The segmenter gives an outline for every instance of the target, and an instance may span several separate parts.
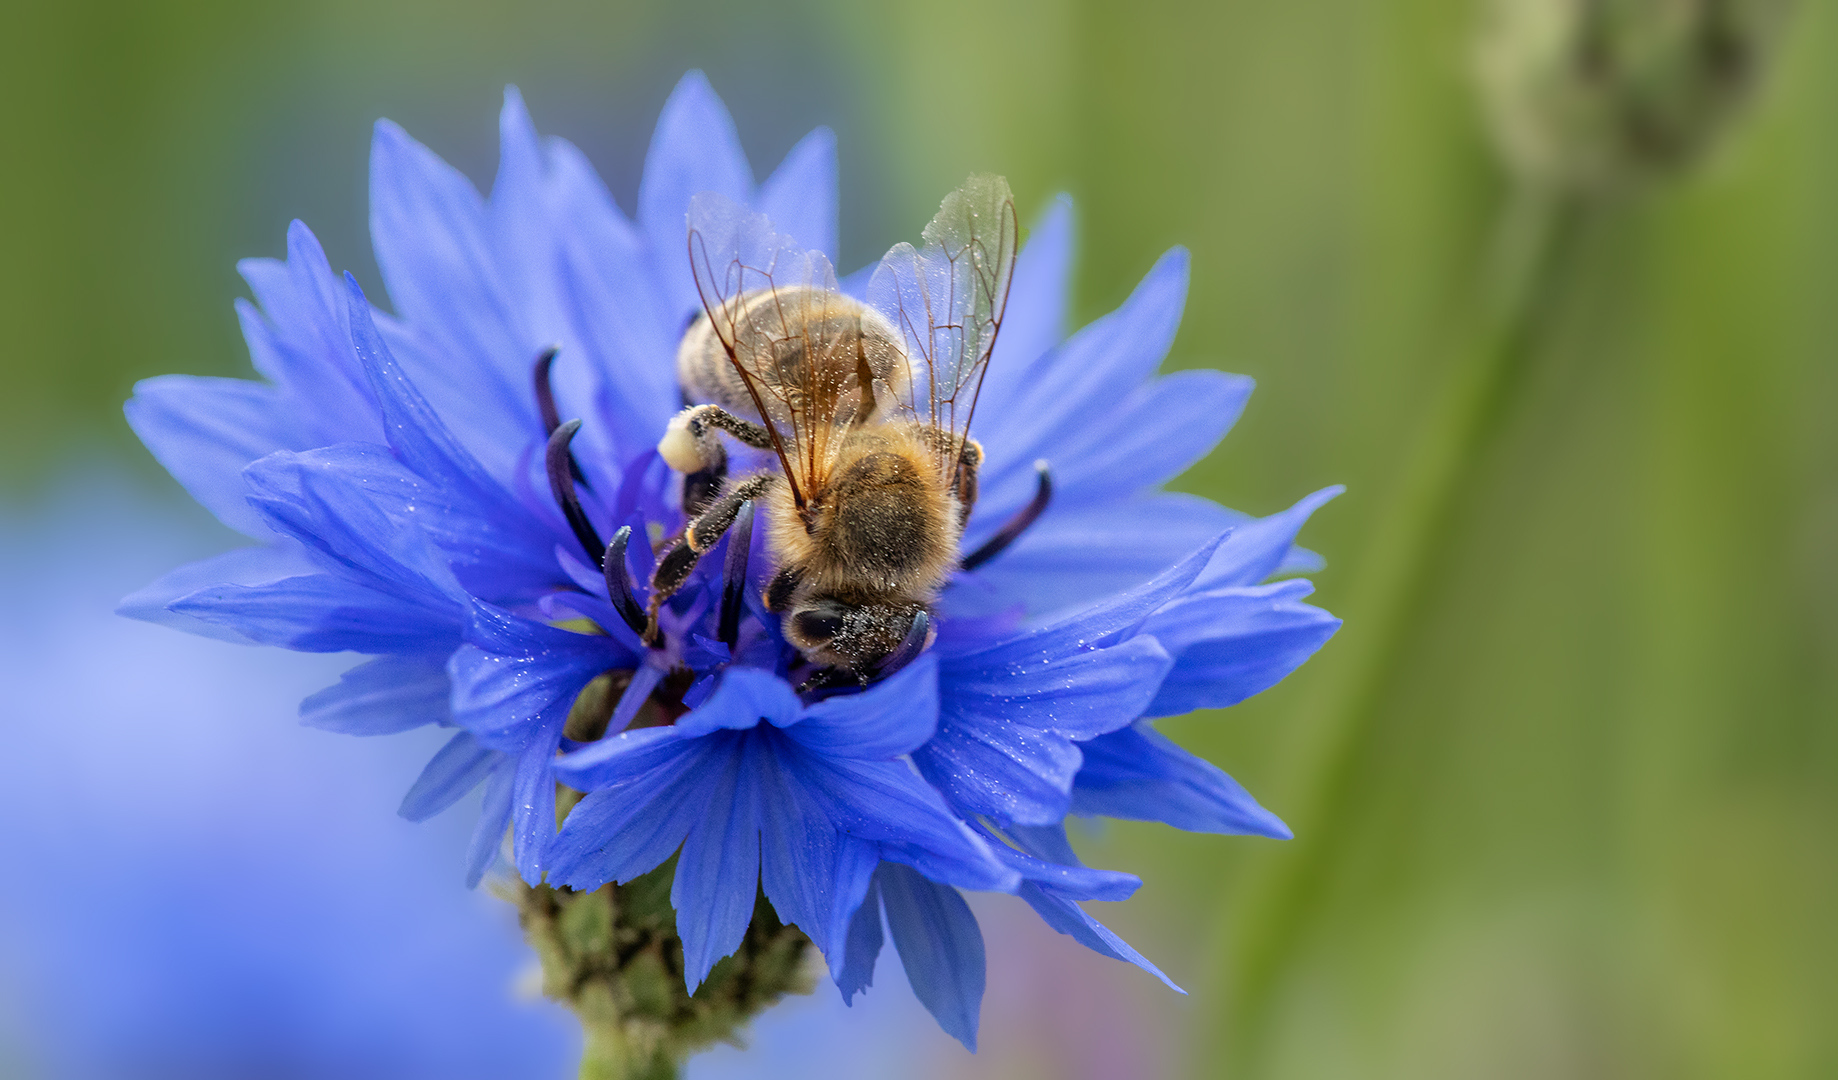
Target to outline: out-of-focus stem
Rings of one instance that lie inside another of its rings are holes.
[[[544,995],[569,1006],[581,1021],[584,1037],[581,1080],[674,1080],[689,1057],[716,1041],[733,1041],[752,1018],[787,994],[810,992],[812,980],[805,963],[810,951],[807,938],[794,926],[783,925],[761,892],[747,931],[735,953],[718,961],[694,996],[685,987],[682,946],[670,897],[676,860],[628,882],[585,891],[507,880],[504,896],[517,905],[525,937],[542,963]],[[558,809],[566,814],[580,795],[565,789],[558,793]]]
[[[582,1024],[584,1040],[579,1080],[675,1080],[682,1074],[678,1064],[662,1043],[654,1040],[648,1047],[632,1037],[609,988],[603,984],[588,984],[581,989],[571,1004]]]
[[[1385,516],[1368,544],[1341,640],[1337,676],[1324,682],[1306,714],[1324,718],[1305,758],[1303,813],[1296,815],[1298,851],[1254,901],[1233,939],[1239,945],[1229,1054],[1240,1065],[1230,1075],[1254,1075],[1268,1040],[1267,1025],[1281,981],[1300,948],[1350,831],[1357,775],[1407,648],[1418,639],[1431,604],[1433,576],[1450,561],[1457,539],[1455,527],[1471,498],[1529,365],[1583,211],[1579,202],[1525,186],[1508,201],[1491,255],[1482,325],[1432,407]]]

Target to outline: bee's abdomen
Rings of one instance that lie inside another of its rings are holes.
[[[956,551],[955,520],[948,496],[923,457],[899,452],[904,446],[866,452],[841,463],[826,490],[824,501],[829,510],[821,541],[830,577],[878,592],[906,594],[931,592],[941,584]]]

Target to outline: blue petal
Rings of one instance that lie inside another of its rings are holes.
[[[988,814],[1001,820],[1040,825],[1063,818],[1080,757],[1072,741],[1128,725],[1152,699],[1172,660],[1153,638],[1140,637],[1116,646],[1036,666],[1032,671],[1017,667],[947,676],[938,734],[913,756],[921,772],[963,814]]]
[[[992,839],[991,848],[1002,862],[1015,870],[1023,880],[1046,887],[1056,893],[1083,900],[1123,901],[1136,893],[1143,882],[1134,874],[1085,867],[1067,848],[1063,861],[1046,858]],[[1012,838],[1027,828],[1041,834],[1057,830],[1063,840],[1063,829],[1057,824],[1053,826],[1008,827],[1004,831]]]
[[[250,641],[310,652],[417,653],[444,656],[459,643],[460,622],[453,613],[432,608],[328,574],[311,574],[253,586],[227,584],[204,588],[173,601],[170,607],[176,613],[232,629]]]
[[[1149,637],[1137,637],[1117,645],[1048,660],[1045,649],[1031,664],[1023,661],[987,665],[951,664],[944,679],[945,690],[940,729],[959,727],[975,719],[1025,732],[1051,732],[1082,740],[1122,726],[1139,717],[1173,663],[1160,643]]]
[[[521,321],[519,362],[527,367],[537,346],[557,345],[561,357],[551,370],[551,384],[563,417],[600,415],[577,436],[574,455],[589,471],[602,461],[621,463],[639,448],[652,423],[660,428],[669,416],[631,409],[624,393],[635,374],[670,373],[671,365],[654,363],[661,350],[606,349],[606,345],[630,336],[625,324],[635,321],[656,324],[654,300],[636,303],[635,283],[649,296],[650,284],[632,281],[641,269],[637,236],[577,151],[557,141],[544,144],[539,139],[518,91],[508,87],[500,120],[501,154],[487,213],[488,226],[509,305]],[[613,476],[589,472],[595,487],[608,486]],[[601,278],[615,266],[618,284],[609,289]],[[519,426],[524,441],[536,430]],[[623,384],[609,393],[608,378]]]
[[[452,708],[454,721],[474,733],[485,743],[504,750],[519,750],[540,733],[558,733],[581,689],[593,678],[609,669],[637,667],[638,659],[608,636],[576,633],[527,620],[477,600],[465,632],[466,643],[453,654],[449,667],[453,687]]]
[[[657,360],[674,354],[682,322],[664,316],[665,303],[640,233],[621,213],[580,151],[559,139],[548,143],[551,169],[549,199],[559,251],[555,257],[554,299],[565,322],[552,336],[564,349],[553,370],[556,398],[565,415],[598,414],[606,422],[585,427],[576,440],[587,447],[584,464],[597,488],[611,486],[591,474],[593,452],[603,446],[615,465],[623,465],[652,449],[671,415],[682,406],[674,365]]]
[[[871,875],[863,900],[848,920],[840,964],[834,955],[830,958],[832,976],[846,1004],[851,1004],[855,994],[863,992],[871,985],[874,968],[883,945],[882,906],[878,885]]]
[[[932,878],[976,890],[1010,891],[1019,881],[1019,875],[1001,864],[985,842],[951,812],[937,791],[920,778],[905,761],[860,761],[812,754],[785,739],[778,755],[783,766],[813,797],[821,800],[834,827],[847,836],[879,844],[883,858],[912,866]]]
[[[760,881],[760,832],[759,779],[762,771],[772,768],[765,740],[757,735],[729,736],[734,746],[712,769],[708,797],[685,839],[676,867],[671,895],[683,948],[686,986],[693,995],[717,960],[733,952],[743,940],[753,914]]]
[[[327,467],[321,459],[281,451],[252,464],[244,473],[251,505],[260,510],[276,530],[300,541],[307,554],[332,573],[349,576],[373,588],[441,613],[463,610],[466,594],[452,574],[446,558],[414,519],[395,515],[373,497],[361,476],[349,476]]]
[[[936,655],[926,654],[890,678],[861,693],[834,697],[810,706],[796,723],[784,729],[789,736],[816,753],[867,759],[883,759],[910,753],[931,738],[938,724],[938,667]]]
[[[760,187],[757,206],[782,232],[797,239],[804,248],[822,251],[834,264],[837,254],[837,173],[835,136],[828,128],[820,127],[811,132],[792,149],[776,171]]]
[[[637,217],[659,276],[663,303],[661,314],[671,327],[682,327],[701,307],[686,256],[686,216],[691,196],[713,191],[741,205],[751,203],[754,192],[753,178],[729,114],[700,71],[691,71],[681,80],[666,103],[648,151],[638,194]]]
[[[1012,824],[1004,827],[1003,832],[1023,851],[1037,859],[1069,865],[1082,865],[1071,845],[1063,821],[1047,825],[1033,826]]]
[[[1074,243],[1071,196],[1060,193],[1033,226],[1014,266],[1003,323],[983,382],[977,407],[979,430],[995,430],[1006,425],[1012,405],[1035,374],[1032,365],[1065,337]]]
[[[721,674],[717,688],[708,700],[676,721],[675,728],[686,737],[700,735],[722,729],[743,729],[755,726],[764,720],[782,726],[795,723],[801,712],[801,705],[789,684],[769,672],[746,667],[730,667]]]
[[[450,433],[433,407],[423,398],[377,332],[368,305],[354,279],[347,275],[349,308],[355,349],[375,385],[391,449],[408,469],[440,490],[439,499],[450,519],[468,513],[492,539],[483,546],[494,550],[546,554],[558,537],[486,472],[477,459]],[[563,582],[553,565],[545,572],[536,571],[533,564],[522,560],[501,570],[501,579],[493,582],[493,594],[505,599],[531,596]],[[475,578],[490,565],[482,556],[472,563]],[[470,407],[459,415],[468,415],[477,408]]]
[[[1072,899],[1052,889],[1030,882],[1019,890],[1019,895],[1054,929],[1075,939],[1098,953],[1134,964],[1158,978],[1171,989],[1183,994],[1187,993],[1155,965],[1087,913]]]
[[[834,893],[837,883],[839,842],[845,842],[825,813],[822,802],[777,761],[772,768],[759,770],[760,884],[781,921],[799,926],[819,949],[831,958],[832,968],[842,960],[841,950],[832,950],[832,930],[838,906]],[[867,882],[864,876],[849,884],[856,890],[852,902],[858,905]],[[870,851],[869,870],[879,856]]]
[[[444,553],[444,559],[469,594],[486,598],[516,599],[554,588],[561,576],[554,558],[555,536],[532,515],[479,504],[466,496],[465,486],[429,481],[408,470],[385,446],[350,442],[275,459],[295,469],[336,474],[348,484],[358,486],[392,518],[415,522]]]
[[[609,742],[621,742],[653,752],[642,755],[648,768],[618,783],[591,792],[570,811],[548,852],[549,881],[577,889],[594,889],[609,881],[626,882],[655,868],[676,852],[713,798],[723,763],[733,754],[740,735],[726,734],[686,740],[675,737],[667,728],[622,733],[589,748],[596,749]],[[573,755],[564,756],[554,768],[562,782],[578,787],[565,770]]]
[[[1250,378],[1213,371],[1182,371],[1145,383],[1119,402],[1107,423],[1090,425],[1076,442],[1068,439],[1055,458],[1056,499],[1063,487],[1065,505],[1114,505],[1118,493],[1131,493],[1176,477],[1214,448],[1240,416],[1255,384]],[[1028,484],[1016,494],[1032,497]]]
[[[269,583],[314,572],[316,564],[292,541],[282,541],[275,544],[237,549],[177,568],[122,600],[116,611],[120,615],[240,644],[257,643],[231,626],[206,622],[170,609],[170,604],[207,586],[225,584],[248,585]]]
[[[982,938],[974,915],[955,889],[933,883],[907,867],[884,862],[876,874],[892,936],[914,993],[946,1031],[974,1053],[981,1002],[985,986],[985,956]]]
[[[468,732],[459,732],[430,760],[403,800],[398,811],[399,815],[410,821],[423,821],[448,808],[490,775],[503,759],[503,755],[481,745]]]
[[[626,729],[667,673],[658,666],[646,664],[636,669],[621,696],[608,722],[607,731],[615,734]]]
[[[1055,459],[1062,444],[1095,424],[1100,426],[1157,368],[1172,342],[1185,301],[1188,267],[1186,251],[1176,248],[1161,259],[1120,309],[1091,323],[1030,366],[1027,377],[1000,412],[1001,422],[977,427],[988,461],[995,465],[987,481],[995,507],[1011,509],[1002,499],[1006,485],[1027,492],[1032,462],[1039,458]],[[1015,509],[1026,499],[1025,494],[1012,503]]]
[[[129,424],[158,461],[206,508],[225,524],[251,538],[266,539],[274,535],[260,514],[247,504],[241,469],[251,462],[270,453],[305,445],[305,440],[277,389],[248,380],[169,375],[141,381],[124,409]]]
[[[517,759],[511,755],[495,754],[495,761],[482,800],[481,811],[468,847],[466,885],[470,888],[475,887],[496,860],[511,815],[514,779]]]
[[[1258,804],[1235,780],[1214,766],[1180,748],[1144,721],[1081,745],[1086,759],[1073,788],[1073,813],[1162,822],[1191,831],[1259,835],[1288,840],[1292,833],[1279,819]]]
[[[1287,510],[1264,518],[1251,520],[1235,528],[1212,562],[1196,581],[1199,587],[1244,586],[1259,584],[1276,572],[1291,552],[1296,535],[1314,510],[1345,491],[1343,486],[1335,485],[1309,495]]]
[[[623,731],[610,735],[566,755],[555,763],[554,770],[558,780],[578,790],[591,792],[617,786],[628,786],[634,781],[670,764],[689,752],[696,742],[696,738],[687,738],[672,725]]]
[[[304,724],[329,731],[359,735],[391,734],[434,723],[444,723],[449,716],[450,685],[444,661],[437,657],[381,656],[345,672],[338,684],[307,697],[299,709]]]
[[[1053,467],[1054,499],[1045,517],[1096,507],[1111,509],[1123,498],[1175,477],[1214,448],[1241,414],[1254,386],[1250,378],[1213,371],[1184,371],[1143,383],[1115,402],[1109,414],[1086,422],[1082,430],[1058,433],[1054,445],[1038,448],[1038,456],[1049,460]],[[989,500],[966,541],[974,547],[1033,496],[1037,482],[1031,458],[1006,462],[993,471],[978,500]]]
[[[295,448],[349,441],[382,442],[374,393],[352,351],[342,290],[316,238],[301,221],[291,222],[287,233],[288,260],[244,259],[237,268],[251,287],[261,310],[239,299],[236,308],[256,369],[283,388],[300,428],[312,437]]]
[[[1141,715],[1174,661],[1153,637],[1138,637],[1101,648],[1136,630],[1149,615],[1183,591],[1212,557],[1221,540],[1216,537],[1151,582],[1053,624],[989,647],[953,654],[951,642],[940,636],[942,709],[938,734],[914,755],[915,765],[962,813],[1027,824],[1046,824],[1063,818],[1080,755],[1072,742],[1122,727]]]
[[[518,756],[513,787],[513,846],[516,865],[526,883],[536,885],[542,880],[545,854],[556,833],[555,782],[551,769],[560,737],[560,729],[558,724],[553,729],[536,734]]]
[[[1183,599],[1155,613],[1144,625],[1143,633],[1155,636],[1177,659],[1145,716],[1175,715],[1201,708],[1224,708],[1273,686],[1317,651],[1340,626],[1340,620],[1320,609],[1297,601],[1313,590],[1307,581],[1294,580],[1267,586],[1211,591]]]
[[[378,121],[372,144],[370,195],[372,244],[395,310],[425,347],[407,355],[445,415],[466,418],[468,443],[500,475],[507,475],[525,439],[540,431],[528,375],[533,343],[526,340],[509,305],[487,231],[483,201],[468,179],[390,122]]]
[[[984,673],[982,677],[1021,675],[1027,670],[1090,650],[1138,628],[1149,615],[1178,596],[1191,585],[1214,558],[1227,536],[1215,536],[1188,553],[1186,557],[1144,584],[997,645],[965,653],[954,653],[944,635],[950,628],[947,622],[941,631],[940,649],[947,657],[941,673],[947,680]]]
[[[996,560],[972,573],[959,575],[959,585],[945,594],[944,603],[947,614],[988,614],[1019,602],[1035,615],[1088,605],[1094,597],[1108,596],[1135,587],[1174,565],[1203,543],[1243,520],[1224,508],[1195,495],[1156,492],[1092,507],[1049,507],[1048,511]],[[992,514],[977,535],[992,533],[1002,519]]]
[[[1316,552],[1293,545],[1276,571],[1277,574],[1309,574],[1321,572],[1326,566],[1326,560]]]

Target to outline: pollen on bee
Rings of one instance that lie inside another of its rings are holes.
[[[670,468],[683,473],[692,473],[704,468],[705,464],[696,439],[689,426],[690,410],[684,410],[670,421],[663,436],[657,444],[658,453]]]

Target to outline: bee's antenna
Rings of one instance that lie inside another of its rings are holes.
[[[647,629],[646,613],[636,600],[625,560],[625,553],[632,531],[629,525],[620,527],[604,551],[603,570],[611,602],[627,626],[642,637]]]
[[[1035,463],[1038,477],[1036,493],[1030,503],[1003,525],[994,536],[961,561],[960,569],[972,570],[987,562],[1003,551],[1034,523],[1047,507],[1052,497],[1053,487],[1049,463],[1043,459]]]
[[[558,426],[550,436],[545,453],[546,472],[554,497],[562,510],[576,538],[591,559],[597,563],[604,558],[605,547],[581,506],[570,469],[572,459],[569,448],[572,439],[582,424],[578,418]]]
[[[737,642],[743,598],[746,583],[754,517],[754,505],[752,499],[742,502],[735,519],[727,533],[728,546],[724,564],[723,585],[718,618],[718,638],[732,649]]]

